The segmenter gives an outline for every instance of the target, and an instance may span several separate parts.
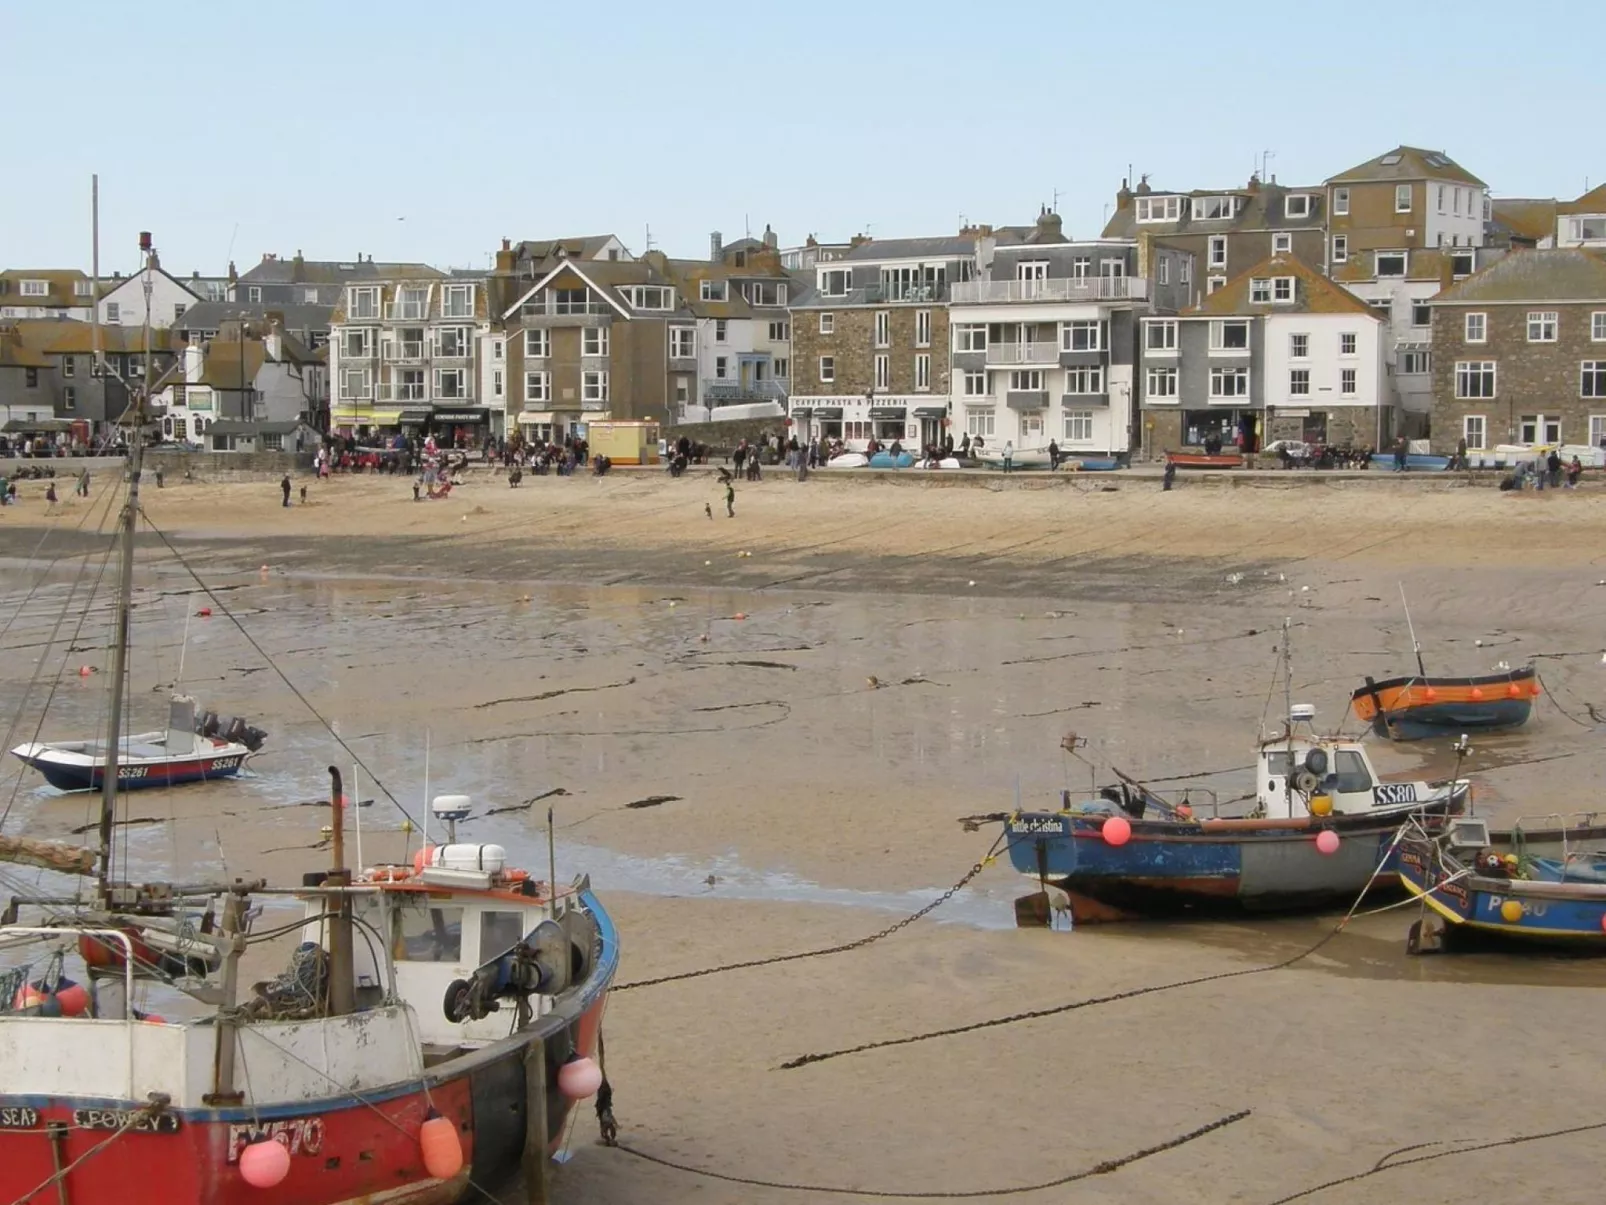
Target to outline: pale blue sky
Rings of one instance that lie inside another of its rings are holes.
[[[321,0],[195,3],[0,0],[8,120],[0,203],[0,267],[89,266],[89,174],[101,173],[103,268],[133,268],[137,230],[152,229],[169,270],[221,272],[231,254],[242,270],[267,251],[321,258],[378,257],[480,267],[499,239],[614,232],[639,253],[649,224],[655,244],[675,255],[704,255],[710,229],[730,239],[771,222],[783,241],[945,233],[966,218],[996,225],[1027,221],[1056,193],[1070,233],[1095,235],[1129,162],[1163,188],[1241,185],[1265,149],[1281,182],[1310,184],[1402,143],[1444,150],[1504,195],[1572,197],[1606,177],[1606,141],[1596,132],[1606,90],[1599,72],[1600,0],[1276,3],[886,0],[764,4],[518,3]]]

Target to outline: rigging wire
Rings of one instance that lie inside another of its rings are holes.
[[[231,622],[263,662],[329,734],[353,762],[364,770],[376,787],[410,823],[418,824],[375,772],[345,740],[331,723],[263,648],[223,601],[200,576],[165,533],[152,522],[142,508],[141,512],[149,528],[205,595],[216,610]]]

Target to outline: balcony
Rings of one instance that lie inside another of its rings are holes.
[[[1144,300],[1148,298],[1148,280],[1141,277],[1083,277],[1036,280],[974,281],[957,283],[951,287],[951,304],[997,304],[1043,302],[1086,302]]]
[[[424,347],[422,343],[407,342],[403,343],[385,345],[385,360],[390,363],[403,364],[418,364],[424,360]]]
[[[1073,409],[1083,409],[1107,406],[1109,402],[1108,392],[1091,393],[1061,394],[1061,404],[1064,408]]]
[[[705,406],[772,401],[785,403],[788,395],[784,382],[772,379],[745,383],[737,379],[717,378],[702,380],[701,385],[701,396]]]
[[[424,322],[427,317],[427,304],[421,300],[417,303],[397,302],[386,303],[384,307],[384,320],[388,322]]]
[[[882,282],[854,288],[844,293],[818,294],[818,300],[844,306],[891,304],[931,304],[943,302],[948,298],[949,287],[945,281],[921,282]]]
[[[1022,343],[1008,342],[998,342],[990,344],[986,353],[986,362],[991,365],[1056,365],[1059,360],[1059,346],[1057,342],[1043,341]]]
[[[520,316],[526,325],[555,326],[584,325],[598,325],[598,319],[608,320],[617,313],[606,301],[595,299],[585,302],[570,301],[560,302],[555,298],[549,297],[541,301],[527,303],[520,308]]]
[[[1033,390],[1023,391],[1009,390],[1005,394],[1006,405],[1009,409],[1020,411],[1043,410],[1047,405],[1049,396],[1046,390]]]

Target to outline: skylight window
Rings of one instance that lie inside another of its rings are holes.
[[[1386,155],[1380,159],[1380,165],[1387,166],[1391,166],[1399,164],[1402,160],[1402,156],[1398,153]]]

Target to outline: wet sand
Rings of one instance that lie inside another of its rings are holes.
[[[1429,667],[1464,673],[1536,657],[1549,692],[1527,730],[1475,742],[1479,809],[1501,818],[1575,808],[1600,778],[1606,508],[1594,493],[1513,499],[1490,490],[1283,488],[926,489],[815,480],[738,487],[737,520],[704,518],[709,484],[620,478],[477,483],[446,502],[412,504],[407,483],[375,478],[311,485],[312,505],[281,510],[274,487],[173,485],[148,496],[148,511],[218,592],[212,603],[159,551],[140,575],[133,691],[137,721],[156,726],[183,647],[183,680],[209,707],[246,714],[273,734],[249,781],[133,796],[126,850],[140,873],[267,873],[280,880],[327,860],[318,844],[326,765],[349,761],[263,659],[264,654],[339,731],[415,818],[428,791],[466,790],[482,812],[466,835],[507,844],[525,865],[545,863],[545,807],[555,807],[560,876],[590,868],[626,938],[622,982],[834,943],[879,930],[959,878],[993,841],[954,822],[1088,785],[1090,769],[1059,749],[1068,730],[1088,739],[1085,758],[1152,779],[1224,771],[1185,782],[1225,800],[1246,790],[1253,738],[1283,707],[1274,646],[1282,618],[1294,621],[1294,694],[1334,725],[1356,680],[1406,667],[1411,646],[1397,595],[1403,581]],[[903,1192],[969,1192],[1049,1181],[1249,1108],[1249,1119],[1113,1173],[1017,1200],[1269,1203],[1422,1142],[1479,1141],[1606,1120],[1597,1002],[1606,964],[1502,955],[1410,960],[1402,952],[1410,908],[1365,918],[1296,968],[1215,981],[1013,1025],[779,1070],[789,1058],[1167,982],[1274,963],[1316,942],[1333,917],[1044,932],[1013,929],[1009,902],[1025,888],[997,865],[931,918],[864,950],[618,993],[608,1013],[609,1068],[624,1142],[663,1159],[752,1179]],[[77,665],[104,665],[105,613],[51,631],[78,562],[39,574],[88,511],[68,510],[46,540],[27,509],[0,515],[9,626],[0,638],[0,684],[9,718],[34,715],[61,666],[48,736],[95,726],[102,694]],[[1598,1200],[1598,1132],[1419,1164],[1317,1193],[1315,1202],[1459,1200],[1468,1189],[1516,1200]],[[824,1200],[819,1194],[714,1182],[601,1148],[583,1110],[558,1199],[595,1204]],[[9,832],[64,837],[94,813],[84,797],[50,797],[8,770]],[[399,811],[359,772],[366,861],[400,852]],[[1372,749],[1380,770],[1414,776],[1450,769],[1449,750],[1431,743]],[[261,654],[220,611],[238,614]]]

